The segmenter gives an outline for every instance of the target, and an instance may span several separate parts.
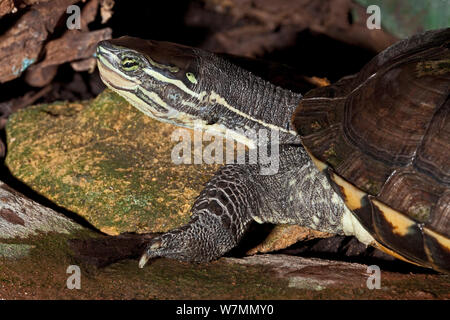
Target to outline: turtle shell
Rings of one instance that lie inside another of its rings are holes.
[[[304,96],[293,116],[293,124],[300,136],[305,147],[320,169],[328,175],[331,183],[361,224],[385,251],[411,262],[445,272],[450,272],[450,51],[450,28],[423,33],[397,43],[377,55],[358,74],[341,79],[333,85],[313,90]]]

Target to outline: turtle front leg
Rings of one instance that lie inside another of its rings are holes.
[[[184,226],[169,231],[150,240],[138,264],[142,268],[150,258],[159,257],[165,257],[183,261],[206,262],[218,258],[237,245],[252,220],[250,211],[258,210],[259,204],[251,183],[248,183],[248,175],[245,171],[245,166],[233,165],[227,165],[218,171],[214,177],[208,182],[196,200],[191,210],[192,214],[190,222]]]

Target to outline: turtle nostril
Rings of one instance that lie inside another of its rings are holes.
[[[94,56],[99,57],[97,56],[101,55],[101,52],[100,45],[99,43],[96,48],[96,50],[94,54]]]

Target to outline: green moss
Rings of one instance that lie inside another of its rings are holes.
[[[276,296],[286,298],[295,297],[297,290],[289,289],[285,282],[272,278],[267,278],[266,269],[259,267],[250,267],[225,263],[221,261],[202,265],[178,262],[167,259],[159,259],[152,262],[144,269],[139,269],[136,261],[127,260],[99,270],[81,264],[82,280],[82,290],[69,290],[64,286],[68,275],[66,271],[68,266],[78,263],[71,258],[67,240],[74,238],[87,238],[95,235],[85,229],[71,235],[51,234],[41,235],[25,240],[7,240],[3,242],[26,244],[33,243],[35,247],[31,250],[29,255],[19,261],[0,259],[0,283],[10,288],[5,288],[4,293],[10,292],[6,297],[42,297],[62,299],[112,298],[137,299],[237,299],[241,298],[254,299],[268,299]],[[26,288],[27,296],[18,288]]]
[[[382,271],[381,290],[368,290],[362,282],[344,286],[337,286],[317,289],[317,285],[306,286],[302,289],[290,286],[291,280],[278,278],[275,272],[263,266],[233,264],[224,259],[204,264],[178,262],[168,259],[157,259],[150,261],[145,268],[139,269],[137,260],[125,260],[102,269],[97,269],[88,265],[81,264],[72,257],[68,241],[74,238],[83,239],[99,236],[85,228],[70,234],[40,234],[27,239],[16,239],[0,240],[1,243],[6,243],[33,246],[28,255],[19,259],[8,259],[0,258],[0,272],[1,298],[11,299],[175,299],[335,299],[450,299],[450,280],[448,276],[436,274],[396,274]],[[81,290],[66,289],[67,271],[68,265],[78,265],[81,270]]]
[[[176,143],[170,141],[170,132],[179,128],[152,120],[133,108],[123,98],[108,90],[106,90],[94,100],[71,103],[58,102],[30,107],[15,114],[10,119],[7,126],[8,153],[6,164],[14,175],[38,192],[47,197],[57,204],[81,215],[99,229],[107,233],[166,231],[189,221],[189,208],[205,182],[219,167],[208,165],[200,166],[176,166],[171,159],[171,150]]]

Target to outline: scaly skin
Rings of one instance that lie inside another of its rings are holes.
[[[220,169],[206,185],[193,205],[191,220],[187,225],[175,229],[153,239],[149,242],[146,253],[141,259],[140,266],[144,265],[149,258],[161,256],[188,261],[205,262],[218,258],[238,244],[251,222],[282,224],[299,224],[313,229],[331,233],[343,234],[342,218],[346,208],[343,202],[330,186],[325,176],[316,169],[302,147],[282,145],[280,149],[280,167],[278,173],[273,175],[260,175],[260,165],[227,165]]]

